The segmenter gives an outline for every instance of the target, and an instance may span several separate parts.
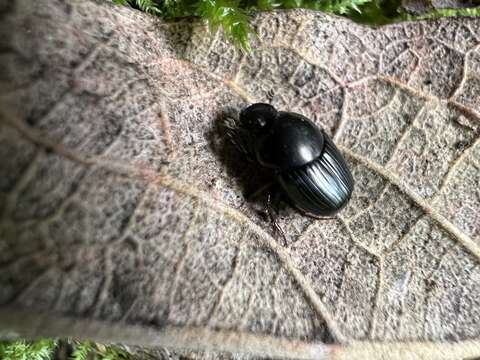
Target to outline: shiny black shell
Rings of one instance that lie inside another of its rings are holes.
[[[269,167],[279,171],[285,171],[294,168],[300,167],[318,158],[321,154],[324,144],[324,136],[319,128],[312,122],[305,117],[299,114],[284,112],[278,112],[275,124],[268,136],[258,138],[256,145],[256,153],[258,162],[263,166]]]
[[[240,114],[240,133],[244,137],[241,141],[243,150],[261,165],[272,169],[279,184],[294,206],[308,215],[324,217],[333,215],[343,208],[349,201],[354,188],[354,181],[350,171],[343,157],[331,139],[309,119],[296,113],[277,111],[270,105],[259,103],[246,107]]]
[[[324,148],[320,156],[316,159],[298,168],[293,168],[280,172],[276,174],[277,179],[283,189],[295,207],[310,215],[319,216],[332,216],[342,209],[349,202],[354,186],[353,178],[342,156],[336,147],[326,134],[324,136]]]

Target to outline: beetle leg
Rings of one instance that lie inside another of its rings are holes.
[[[273,185],[274,185],[274,182],[269,182],[251,194],[247,195],[246,197],[247,201],[250,201],[256,198],[267,190]]]
[[[276,220],[276,216],[274,216],[272,209],[273,209],[271,205],[271,193],[269,192],[268,191],[267,198],[266,212],[273,226],[277,233],[279,233],[283,239],[284,243],[284,247],[288,245],[288,241],[285,233],[281,227]]]

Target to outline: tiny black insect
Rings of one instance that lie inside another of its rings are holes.
[[[252,160],[263,166],[272,170],[280,187],[290,200],[291,204],[305,214],[316,217],[329,217],[341,210],[349,202],[354,186],[354,182],[350,171],[344,159],[331,139],[309,119],[297,113],[278,111],[271,105],[262,103],[255,103],[244,108],[240,114],[239,121],[228,125],[229,135],[236,146]]]

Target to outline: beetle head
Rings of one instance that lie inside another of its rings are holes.
[[[256,161],[255,148],[257,142],[272,129],[273,125],[278,113],[274,107],[268,104],[260,103],[255,103],[244,108],[240,113],[239,120],[228,118],[226,124],[227,133],[229,137],[239,150],[243,152],[251,161]]]
[[[253,136],[257,135],[262,135],[268,132],[272,127],[277,115],[277,110],[272,106],[268,104],[262,103],[255,103],[243,109],[240,114],[240,122],[239,126],[248,131]]]

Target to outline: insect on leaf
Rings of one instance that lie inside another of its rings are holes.
[[[480,142],[479,138],[480,112],[480,20],[473,17],[391,25],[375,29],[313,11],[299,10],[265,12],[253,19],[252,53],[247,56],[217,33],[208,34],[203,27],[189,21],[167,22],[130,9],[96,1],[18,0],[2,10],[1,64],[0,173],[0,327],[28,336],[72,336],[102,341],[257,356],[312,359],[406,359],[408,353],[424,359],[469,358],[480,355]],[[226,117],[234,118],[248,102],[267,102],[279,109],[303,113],[330,134],[346,158],[356,182],[351,203],[331,221],[312,220],[288,208],[280,212],[279,223],[288,238],[286,246],[262,215],[262,193],[255,199],[247,197],[266,184],[269,178],[232,146],[224,127]]]

